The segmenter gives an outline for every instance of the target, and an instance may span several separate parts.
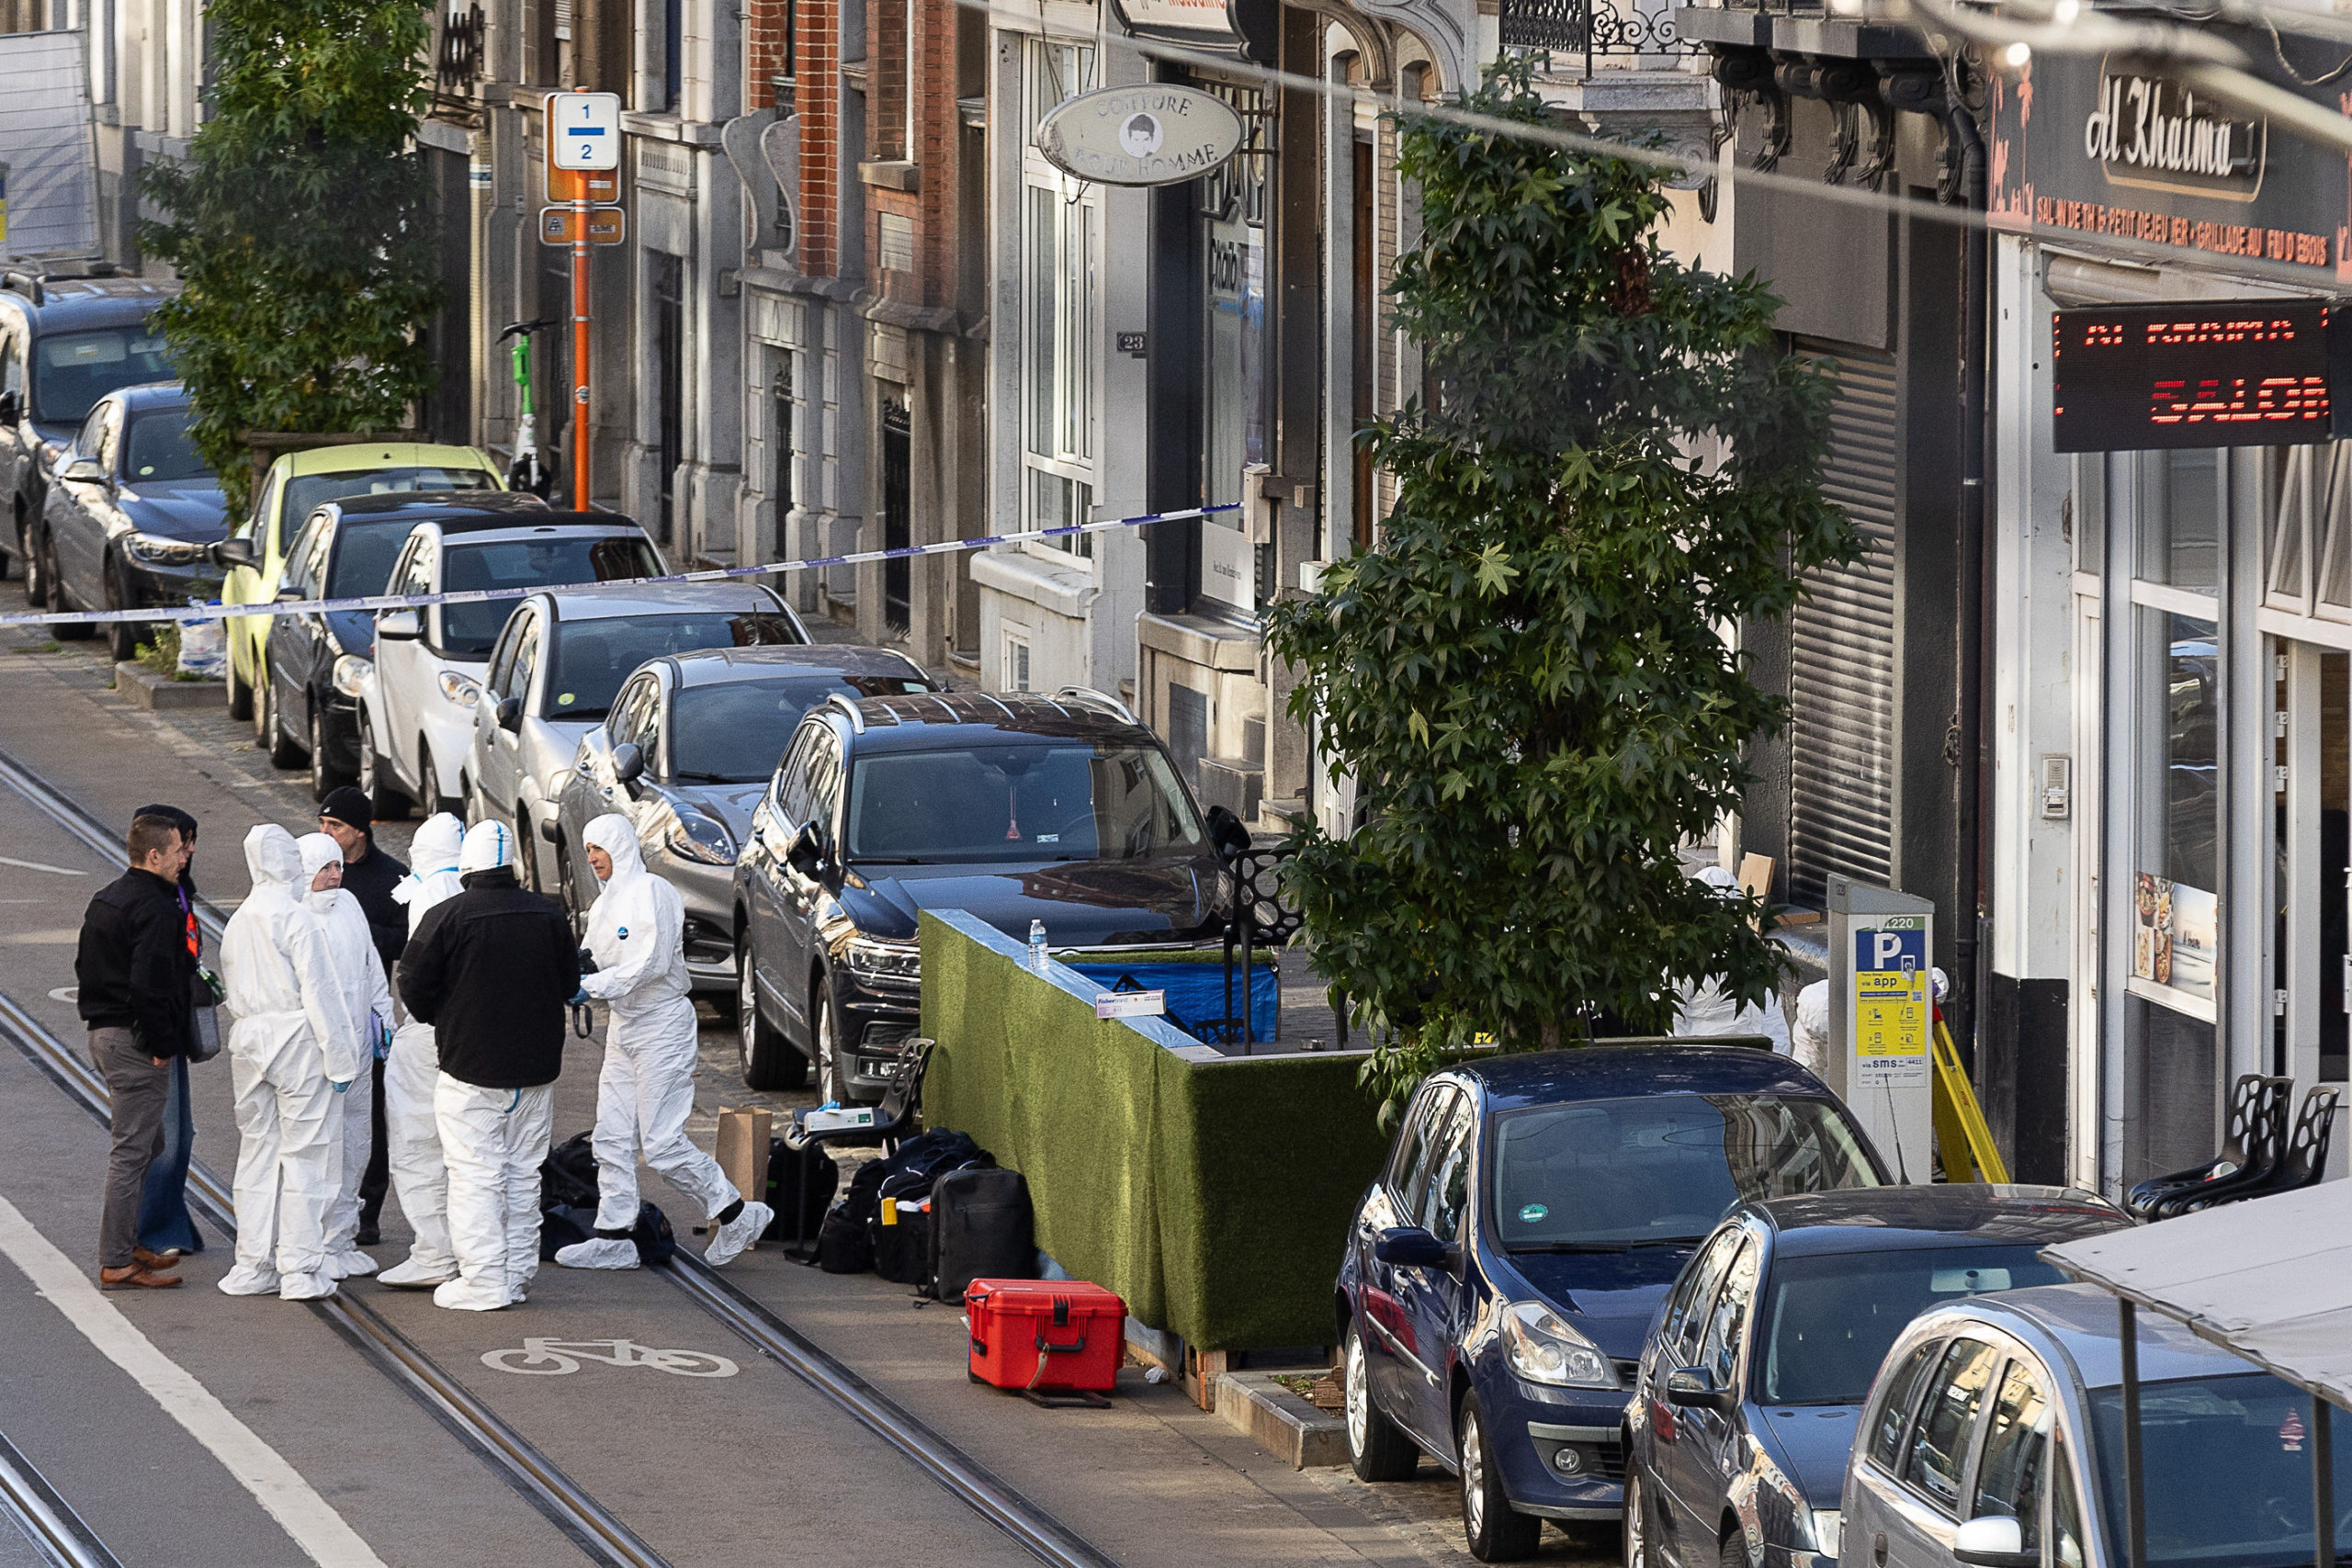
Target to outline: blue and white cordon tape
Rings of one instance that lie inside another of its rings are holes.
[[[710,569],[658,576],[572,584],[542,583],[494,589],[405,595],[386,594],[307,601],[67,612],[31,611],[0,615],[0,627],[130,622],[207,622],[245,616],[379,610],[508,601],[551,590],[603,590],[725,581],[977,549],[998,545],[1104,532],[1154,523],[1182,521],[1238,510],[1240,503],[1223,503],[1038,530],[749,566]],[[516,527],[534,526],[527,520],[517,520]]]

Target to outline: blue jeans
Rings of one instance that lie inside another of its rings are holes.
[[[141,1202],[138,1225],[140,1247],[160,1254],[175,1248],[191,1254],[203,1251],[203,1243],[186,1202],[186,1184],[191,1155],[193,1119],[188,1091],[188,1062],[185,1056],[173,1060],[164,1116],[164,1141],[162,1149],[149,1167]]]

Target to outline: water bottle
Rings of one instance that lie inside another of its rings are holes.
[[[1033,919],[1028,934],[1028,953],[1029,965],[1034,970],[1041,973],[1046,960],[1046,933],[1045,925],[1041,919]]]

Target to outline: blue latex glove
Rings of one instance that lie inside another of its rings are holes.
[[[350,1086],[351,1080],[338,1081],[331,1081],[331,1087],[334,1092],[339,1095],[346,1092]]]
[[[571,998],[568,1005],[575,1007],[588,1005],[592,999],[582,987]]]

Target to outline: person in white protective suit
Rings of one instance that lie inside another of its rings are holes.
[[[343,848],[325,833],[312,833],[297,840],[306,893],[305,902],[323,935],[334,983],[326,997],[328,1025],[337,1039],[330,1053],[347,1042],[363,1076],[372,1075],[374,1059],[388,1039],[393,1010],[387,979],[363,910],[356,898],[340,887]],[[339,1098],[335,1108],[342,1156],[336,1196],[328,1216],[326,1241],[328,1269],[338,1279],[373,1275],[378,1263],[354,1243],[359,1225],[359,1187],[372,1147],[372,1106],[369,1093]]]
[[[642,1160],[701,1206],[714,1231],[705,1258],[722,1267],[751,1248],[775,1217],[768,1204],[744,1199],[711,1156],[686,1136],[699,1035],[683,948],[684,905],[674,886],[645,869],[634,828],[620,815],[605,814],[589,823],[584,833],[589,863],[605,885],[586,920],[586,949],[595,966],[581,982],[582,995],[609,1006],[593,1145],[597,1159],[600,1194],[595,1237],[558,1250],[556,1262],[572,1268],[630,1269],[639,1262],[631,1233],[640,1209],[637,1166]]]
[[[226,1003],[235,1020],[228,1040],[241,1144],[232,1195],[238,1226],[234,1266],[218,1284],[229,1295],[277,1294],[288,1300],[315,1300],[336,1292],[327,1252],[327,1217],[342,1181],[340,1105],[365,1063],[334,1022],[335,979],[325,933],[303,900],[308,883],[295,840],[282,828],[266,824],[251,829],[244,843],[253,889],[228,922],[220,948]]]
[[[401,998],[410,1014],[433,1029],[438,1066],[434,1104],[447,1176],[447,1220],[459,1275],[435,1288],[435,1305],[454,1310],[496,1311],[522,1303],[539,1259],[541,1164],[549,1153],[553,1090],[566,1043],[566,1004],[580,984],[579,949],[568,919],[552,900],[521,888],[514,870],[515,847],[511,828],[488,820],[466,831],[458,860],[461,891],[429,908],[410,939],[399,965]]]
[[[398,1012],[385,1074],[385,1118],[390,1182],[414,1235],[408,1258],[376,1276],[381,1284],[402,1289],[429,1289],[458,1277],[458,1267],[450,1244],[447,1208],[447,1176],[434,1104],[438,1071],[435,1031],[402,1010]],[[462,890],[457,865],[465,825],[454,815],[441,812],[428,818],[416,831],[410,851],[413,872],[392,889],[392,899],[405,907],[412,938],[429,909]]]

